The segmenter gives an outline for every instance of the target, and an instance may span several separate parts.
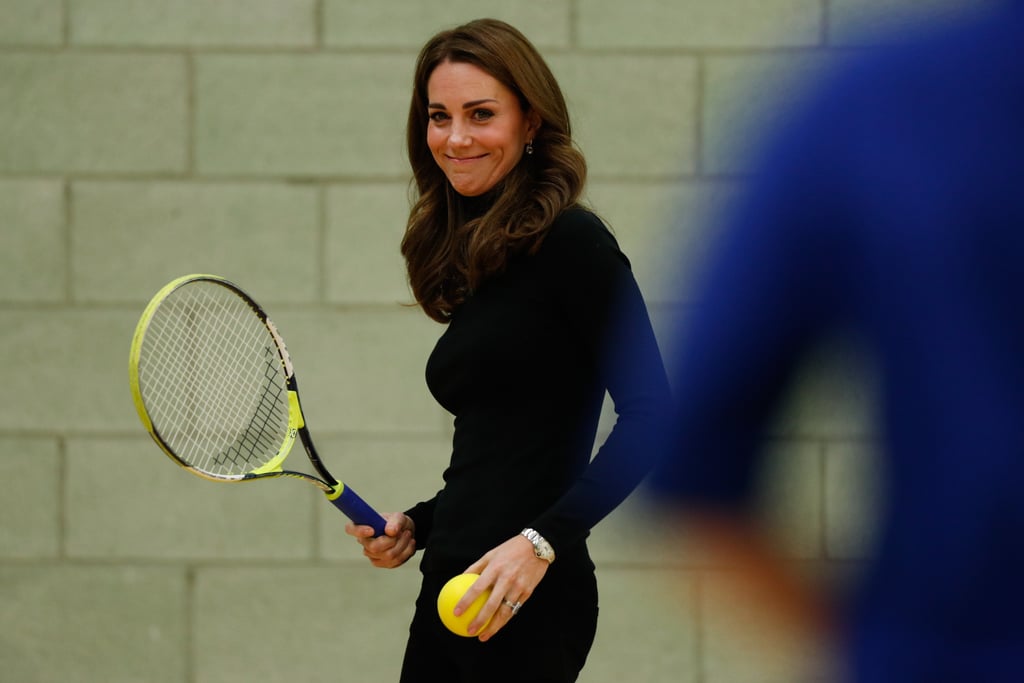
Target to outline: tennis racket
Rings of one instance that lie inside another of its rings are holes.
[[[354,491],[329,473],[316,451],[302,413],[293,366],[281,335],[260,305],[235,284],[218,276],[197,274],[180,277],[165,285],[150,301],[136,327],[130,351],[129,376],[134,402],[143,425],[162,451],[187,470],[212,481],[235,482],[288,476],[309,481],[321,489],[335,506],[357,524],[372,526],[378,536],[384,533],[385,520]],[[298,435],[317,475],[281,469]]]

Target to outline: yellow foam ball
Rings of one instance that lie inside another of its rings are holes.
[[[437,602],[439,616],[446,627],[455,634],[466,637],[475,637],[486,628],[486,623],[474,634],[468,634],[467,629],[471,621],[475,618],[490,595],[490,590],[486,590],[475,599],[462,615],[458,616],[454,615],[455,606],[480,575],[473,573],[464,573],[456,576],[449,580],[440,591]]]

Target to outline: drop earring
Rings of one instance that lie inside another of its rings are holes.
[[[532,155],[534,151],[533,144],[532,146],[532,141],[530,141],[526,144],[525,151],[527,155]]]

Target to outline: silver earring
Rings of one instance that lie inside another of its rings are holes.
[[[526,146],[525,151],[527,155],[532,155],[534,151],[533,145],[531,140],[530,142],[528,142]]]

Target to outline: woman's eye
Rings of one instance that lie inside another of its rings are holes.
[[[473,117],[475,120],[482,121],[487,120],[493,117],[494,115],[493,111],[486,109],[478,109],[473,111]]]
[[[436,111],[428,115],[429,120],[435,123],[442,123],[449,118],[447,113],[440,111]]]

